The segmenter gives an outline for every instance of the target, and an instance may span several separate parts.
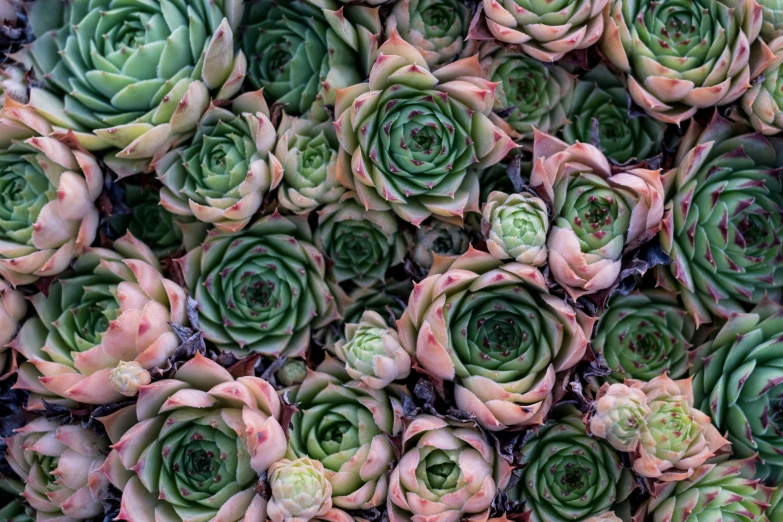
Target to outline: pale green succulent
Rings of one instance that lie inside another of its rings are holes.
[[[489,251],[494,257],[501,260],[512,259],[524,264],[539,266],[545,265],[547,258],[546,242],[549,225],[548,207],[541,199],[529,193],[507,194],[500,192],[491,192],[483,209],[483,227]]]

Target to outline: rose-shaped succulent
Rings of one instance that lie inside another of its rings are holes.
[[[601,388],[596,398],[595,410],[589,424],[590,431],[594,436],[605,439],[615,448],[621,451],[628,452],[635,451],[638,445],[643,430],[647,429],[647,418],[653,413],[647,403],[647,398],[642,390],[617,383],[612,384],[606,383]]]
[[[577,411],[573,411],[560,420],[538,429],[537,434],[521,447],[523,468],[520,480],[507,493],[510,499],[525,502],[524,507],[531,522],[562,522],[585,519],[601,513],[626,500],[635,486],[631,473],[622,466],[619,456],[609,444],[586,435],[584,423],[580,419]]]
[[[610,382],[621,382],[627,378],[647,381],[665,373],[675,379],[687,376],[692,357],[691,344],[694,338],[695,325],[689,314],[680,305],[675,294],[655,289],[646,289],[623,296],[618,295],[611,298],[604,313],[599,317],[591,344],[594,351],[603,358],[613,373],[605,378]]]
[[[409,375],[411,366],[411,360],[409,355],[401,345],[398,333],[387,325],[386,321],[376,312],[368,310],[363,313],[359,323],[347,323],[345,327],[345,340],[338,341],[334,346],[334,350],[338,358],[345,363],[345,371],[353,378],[374,389],[383,389],[393,381],[403,379]]]
[[[141,387],[138,402],[101,419],[113,443],[112,450],[101,469],[122,492],[119,519],[128,521],[191,520],[197,515],[199,520],[237,522],[244,520],[264,520],[265,503],[255,490],[259,474],[285,455],[286,439],[280,423],[281,403],[273,387],[262,379],[250,376],[234,378],[226,369],[198,354],[179,368],[171,379],[164,379]]]
[[[663,482],[684,480],[692,474],[695,468],[703,464],[729,443],[711,423],[709,417],[694,407],[694,395],[690,379],[674,381],[664,374],[646,383],[640,381],[626,380],[626,385],[640,389],[646,397],[651,414],[646,418],[646,426],[641,426],[639,443],[632,458],[634,471],[642,476],[656,479]]]
[[[94,241],[97,232],[99,215],[94,203],[103,188],[103,174],[96,159],[78,145],[71,134],[58,139],[47,137],[53,130],[50,124],[37,112],[29,106],[20,105],[9,97],[0,112],[0,274],[14,286],[34,282],[40,278],[59,274]]]
[[[549,227],[548,210],[543,200],[528,193],[508,194],[501,192],[491,192],[483,209],[483,217],[482,226],[490,254],[500,260],[513,259],[520,263],[538,266],[545,265],[547,257],[546,238]]]
[[[272,522],[302,522],[316,518],[324,517],[332,508],[332,485],[326,480],[324,467],[321,462],[304,457],[295,460],[283,459],[270,466],[268,478],[271,496],[267,505],[267,515]]]
[[[12,288],[2,279],[0,279],[0,380],[4,379],[16,371],[16,361],[15,352],[9,349],[8,345],[17,334],[21,322],[25,317],[27,313],[27,302],[21,292]]]
[[[113,0],[108,1],[80,0],[64,3],[57,0],[44,0],[33,4],[30,13],[31,26],[37,38],[29,47],[28,54],[39,79],[43,80],[48,91],[33,89],[30,102],[65,127],[87,131],[79,135],[82,143],[89,148],[104,148],[107,144],[124,150],[144,134],[150,134],[143,142],[156,148],[179,132],[192,127],[194,108],[196,120],[209,101],[208,90],[213,90],[217,99],[230,99],[240,89],[247,65],[244,55],[233,51],[233,34],[242,15],[243,5],[240,0],[171,0],[156,2]],[[138,146],[128,148],[129,157],[137,157],[141,151]],[[88,135],[91,130],[103,129],[98,138]]]
[[[761,485],[758,480],[753,480],[755,464],[752,459],[726,461],[719,464],[707,464],[699,467],[688,480],[679,482],[654,483],[651,498],[640,507],[634,517],[634,521],[652,520],[656,521],[689,522],[706,520],[747,521],[766,521],[765,510],[769,504],[773,489]],[[770,517],[770,522],[778,520]]]
[[[762,8],[762,22],[761,35],[768,43],[783,35],[783,3],[779,0],[759,0],[758,2]]]
[[[293,386],[302,383],[308,374],[308,369],[305,362],[299,358],[288,358],[279,370],[275,374],[275,378],[284,386]]]
[[[234,100],[231,111],[212,105],[204,114],[199,122],[197,132],[188,145],[168,153],[156,163],[157,176],[164,186],[161,192],[161,204],[172,213],[183,216],[194,216],[200,221],[214,224],[220,231],[236,232],[244,228],[260,207],[266,194],[278,186],[283,177],[283,167],[272,152],[276,139],[276,134],[269,117],[268,107],[260,92],[246,94]]]
[[[618,277],[621,269],[621,257],[625,250],[646,242],[658,232],[664,212],[663,187],[659,172],[640,168],[614,173],[608,161],[596,147],[581,143],[570,146],[551,136],[536,131],[531,185],[552,207],[555,219],[548,237],[549,265],[553,278],[575,299],[610,287]]]
[[[384,280],[387,269],[402,262],[405,252],[405,243],[397,221],[393,214],[387,212],[367,210],[356,200],[355,194],[349,193],[337,202],[331,204],[319,211],[318,225],[315,231],[315,244],[333,263],[330,267],[330,273],[338,283],[349,280],[361,286],[369,286]]]
[[[351,157],[350,169],[338,169],[338,180],[356,193],[367,210],[392,210],[403,219],[418,227],[430,214],[460,222],[466,211],[478,211],[478,180],[473,168],[484,168],[497,163],[515,146],[511,138],[488,118],[494,104],[495,85],[482,77],[477,57],[459,60],[432,72],[420,53],[393,31],[389,39],[382,45],[370,75],[370,82],[354,85],[339,92],[335,108],[337,133],[342,147]]]
[[[123,186],[125,194],[126,213],[114,212],[109,221],[112,230],[119,235],[123,235],[128,232],[148,246],[159,259],[165,259],[181,250],[194,248],[202,242],[206,235],[208,224],[171,213],[160,204],[160,192],[151,187],[143,187],[127,184]]]
[[[63,425],[55,420],[39,417],[16,431],[15,435],[4,440],[7,445],[6,459],[11,468],[24,482],[24,491],[20,494],[36,512],[36,520],[86,520],[104,514],[103,502],[106,498],[108,482],[100,469],[106,458],[110,440],[98,436],[93,430],[76,425]]]
[[[33,392],[32,401],[43,409],[39,399],[72,406],[76,403],[103,404],[120,401],[136,394],[136,389],[126,386],[125,379],[115,380],[121,362],[136,361],[135,374],[142,379],[150,379],[147,371],[165,364],[181,342],[168,322],[187,325],[186,296],[182,287],[161,275],[159,262],[150,249],[130,234],[114,242],[114,250],[99,248],[88,249],[76,262],[73,268],[52,284],[47,295],[38,292],[30,298],[38,315],[27,320],[11,346],[29,360],[20,367],[18,387]]]
[[[783,192],[780,179],[780,169],[783,164],[783,141],[774,138],[768,139],[757,133],[749,134],[743,126],[731,123],[716,114],[706,128],[696,123],[689,126],[674,161],[675,168],[666,173],[669,213],[663,224],[660,236],[662,249],[673,259],[672,265],[655,268],[660,285],[679,293],[686,307],[698,324],[710,322],[713,316],[727,317],[733,313],[745,313],[744,304],[759,303],[765,292],[777,292],[783,281],[783,246],[779,238],[783,223]]]
[[[685,4],[677,0],[626,2],[622,0],[612,0],[604,12],[605,29],[599,45],[604,55],[616,68],[626,73],[629,92],[634,101],[651,116],[664,122],[678,124],[690,118],[698,109],[727,104],[738,99],[749,86],[752,71],[749,62],[751,45],[757,38],[762,25],[761,8],[755,0],[698,0]]]
[[[758,473],[777,484],[783,476],[783,442],[779,434],[783,428],[781,421],[781,408],[783,396],[783,371],[777,364],[783,360],[781,353],[783,329],[783,307],[764,299],[752,312],[733,315],[713,338],[697,349],[694,367],[694,393],[697,406],[712,417],[714,423],[721,432],[727,432],[733,453],[739,457],[748,457],[757,454],[761,462]]]
[[[200,325],[206,339],[225,349],[242,354],[253,352],[275,355],[285,354],[303,356],[310,342],[311,330],[328,324],[338,316],[335,300],[325,282],[325,261],[323,256],[311,243],[311,231],[304,217],[285,218],[276,212],[259,220],[239,234],[220,233],[209,236],[202,247],[196,248],[178,261],[182,268],[187,286],[198,303],[200,314]]]
[[[20,103],[26,103],[29,101],[28,88],[28,78],[26,73],[22,66],[13,64],[3,64],[0,68],[0,105],[4,104],[4,98],[7,96]]]
[[[370,388],[358,382],[350,380],[341,363],[334,359],[328,359],[314,371],[310,371],[300,386],[291,391],[290,400],[298,403],[299,413],[293,414],[289,450],[291,457],[308,457],[323,462],[326,478],[331,486],[331,502],[337,507],[345,509],[368,509],[381,507],[386,498],[388,483],[387,473],[394,454],[391,443],[387,436],[398,436],[401,431],[401,405],[396,387],[390,386],[383,390]]]
[[[284,113],[277,132],[278,136],[274,154],[283,166],[283,177],[277,196],[281,206],[297,214],[307,214],[323,205],[336,202],[346,190],[337,180],[337,161],[347,161],[347,156],[339,153],[339,145],[333,124],[329,121],[315,123],[311,120],[290,117]]]
[[[769,43],[769,51],[774,54],[771,58],[763,55],[751,57],[751,63],[758,66],[761,71],[761,75],[744,94],[740,104],[744,112],[754,129],[766,135],[774,135],[783,131],[783,27],[781,27],[781,35]],[[783,24],[783,12],[781,12],[781,21]]]
[[[470,238],[462,227],[436,219],[432,219],[424,223],[411,234],[408,239],[408,247],[411,257],[416,264],[426,271],[432,267],[436,259],[453,259],[465,253],[470,245]]]
[[[241,47],[249,58],[247,79],[253,88],[262,90],[269,101],[282,104],[289,115],[302,115],[309,112],[320,119],[328,118],[323,106],[334,104],[336,90],[365,80],[378,48],[378,40],[381,29],[377,8],[356,5],[342,6],[334,0],[281,0],[251,0],[247,5],[243,22]]]
[[[438,378],[455,382],[454,395],[458,408],[473,413],[481,425],[490,430],[536,425],[543,422],[552,404],[557,373],[570,369],[583,358],[592,328],[592,320],[548,292],[545,278],[536,267],[513,262],[505,264],[488,254],[472,249],[415,286],[406,310],[398,324],[401,341],[406,350],[415,355],[419,366]]]
[[[499,82],[495,97],[492,120],[519,141],[532,141],[534,127],[543,132],[554,134],[568,121],[567,114],[571,107],[574,91],[575,77],[558,65],[545,64],[527,55],[517,47],[506,47],[493,42],[482,44],[479,50],[479,58],[484,77],[494,82]]]
[[[534,0],[483,0],[483,6],[489,31],[498,41],[509,44],[519,44],[523,51],[536,59],[547,62],[553,62],[560,59],[568,52],[579,49],[586,49],[598,41],[604,29],[604,22],[601,13],[609,0],[564,0],[560,2],[538,2]]]
[[[433,522],[443,522],[465,519],[476,520],[487,520],[495,493],[506,486],[510,477],[510,466],[475,427],[451,424],[440,418],[428,415],[420,415],[407,425],[402,438],[402,456],[398,465],[391,474],[387,506],[390,522],[409,522],[427,519]]]
[[[623,163],[647,159],[659,153],[661,149],[665,124],[649,117],[644,116],[630,117],[628,109],[629,95],[620,79],[613,75],[604,65],[600,64],[579,79],[575,89],[573,100],[568,116],[569,122],[563,127],[563,135],[566,142],[573,144],[578,141],[597,144],[606,157],[618,163]]]
[[[397,0],[385,22],[385,27],[387,38],[396,30],[401,38],[411,44],[419,51],[429,67],[434,68],[449,62],[465,50],[474,50],[464,39],[467,35],[470,21],[470,8],[458,0]]]

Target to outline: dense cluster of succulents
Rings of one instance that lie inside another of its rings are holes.
[[[783,0],[0,0],[0,521],[20,522],[783,522]]]

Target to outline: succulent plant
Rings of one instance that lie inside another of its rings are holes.
[[[288,387],[302,383],[307,376],[308,370],[305,361],[299,358],[287,358],[285,362],[275,374],[276,379],[284,386]]]
[[[453,259],[465,253],[470,245],[470,238],[463,228],[447,222],[436,219],[431,219],[423,223],[408,239],[408,247],[413,261],[426,271],[435,264],[436,257],[442,259]]]
[[[347,155],[338,153],[340,149],[334,126],[329,120],[316,124],[313,120],[290,117],[284,113],[277,132],[278,136],[274,154],[283,166],[283,176],[277,196],[281,206],[297,214],[306,214],[324,205],[338,201],[346,189],[337,181],[337,161],[348,161]]]
[[[442,522],[464,519],[487,520],[495,493],[506,486],[510,477],[510,466],[485,439],[478,429],[457,424],[451,424],[440,418],[428,415],[420,415],[408,424],[402,436],[402,455],[398,466],[392,471],[387,505],[390,522],[407,522],[427,519],[433,522]]]
[[[759,0],[762,10],[762,22],[761,35],[767,42],[771,42],[775,39],[783,35],[783,4],[778,0]]]
[[[660,234],[661,247],[673,260],[671,265],[656,268],[660,286],[677,292],[698,325],[712,321],[713,316],[724,318],[734,313],[743,313],[745,304],[759,303],[765,292],[776,293],[783,282],[783,247],[779,239],[782,221],[783,193],[781,189],[780,174],[783,163],[783,141],[756,133],[751,134],[741,125],[729,122],[716,114],[706,127],[695,123],[689,126],[674,161],[675,168],[665,174],[668,196],[668,213]]]
[[[302,356],[309,345],[311,330],[328,324],[338,317],[336,303],[324,280],[326,267],[324,257],[311,243],[312,234],[306,220],[297,216],[286,218],[276,212],[258,220],[239,234],[218,233],[209,236],[203,246],[192,250],[178,261],[182,269],[187,287],[198,303],[201,327],[206,339],[227,350],[245,355],[254,352],[272,355]]]
[[[247,3],[243,22],[241,47],[249,58],[247,80],[254,89],[262,89],[270,102],[282,104],[289,115],[299,116],[308,113],[320,119],[328,118],[323,106],[335,104],[336,90],[364,81],[377,51],[381,26],[377,8],[355,5],[344,5],[332,0],[252,0]]]
[[[62,425],[56,420],[38,417],[16,430],[16,434],[3,440],[7,446],[5,457],[10,468],[24,481],[24,490],[20,495],[36,511],[36,521],[53,520],[89,520],[104,513],[103,502],[106,498],[108,482],[100,471],[109,443],[108,439],[100,437],[90,429],[75,425]]]
[[[405,40],[419,51],[429,67],[434,68],[447,63],[465,51],[474,49],[465,39],[469,28],[471,11],[467,5],[457,0],[396,0],[385,22],[385,30],[388,38],[395,31]]]
[[[646,289],[623,296],[618,295],[611,298],[604,313],[599,317],[591,344],[594,351],[601,356],[612,373],[605,378],[610,382],[620,382],[628,378],[647,381],[665,373],[675,379],[686,377],[693,353],[691,349],[696,328],[694,322],[688,313],[679,303],[675,294],[655,289]]]
[[[113,444],[102,470],[112,483],[123,491],[118,519],[133,521],[184,520],[197,516],[202,520],[221,520],[233,522],[250,519],[261,520],[267,506],[255,490],[259,475],[286,454],[286,438],[280,423],[281,403],[273,387],[261,378],[246,376],[235,378],[221,366],[199,354],[178,368],[173,376],[141,387],[138,402],[99,419],[104,424]]]
[[[779,520],[783,515],[783,486],[779,486],[775,488],[769,501],[770,504],[765,513],[770,522],[772,521]]]
[[[549,227],[549,219],[547,206],[541,199],[528,193],[508,194],[501,192],[491,192],[483,209],[483,217],[482,226],[490,255],[500,260],[513,259],[520,263],[537,266],[545,265],[547,258],[546,240]]]
[[[271,490],[271,497],[267,505],[267,515],[272,522],[299,522],[324,517],[332,508],[332,485],[326,480],[324,466],[320,461],[303,457],[295,460],[283,459],[271,465],[269,471],[269,486]]]
[[[405,243],[397,221],[394,215],[388,212],[367,210],[358,202],[355,194],[348,192],[339,201],[328,205],[318,212],[318,225],[315,231],[314,240],[316,247],[332,261],[329,272],[337,282],[350,281],[361,286],[370,286],[384,280],[386,272],[389,268],[402,262],[405,252]]]
[[[690,118],[698,109],[728,104],[738,99],[748,87],[752,74],[749,62],[751,46],[758,36],[762,25],[761,8],[755,0],[695,0],[691,5],[684,5],[677,0],[627,2],[622,0],[612,0],[604,14],[605,29],[600,42],[600,49],[611,63],[627,75],[628,89],[633,100],[651,116],[667,123],[679,124]]]
[[[209,91],[214,91],[216,99],[230,99],[240,90],[247,66],[245,55],[233,52],[233,31],[237,29],[244,5],[238,0],[168,0],[160,2],[113,0],[76,0],[66,3],[55,0],[43,0],[32,5],[29,22],[37,38],[29,47],[27,56],[48,90],[32,89],[31,102],[55,122],[76,130],[83,145],[90,149],[110,146],[126,150],[125,158],[152,157],[145,151],[147,145],[158,147],[195,123],[209,101]],[[97,137],[89,133],[100,129]]]
[[[362,315],[359,323],[347,323],[345,327],[345,340],[338,341],[333,348],[338,358],[345,363],[345,371],[354,379],[373,389],[383,389],[395,380],[405,379],[409,375],[411,367],[411,357],[401,345],[398,333],[387,325],[386,321],[376,312],[367,309]]]
[[[478,180],[472,168],[483,168],[498,163],[515,145],[511,138],[490,120],[495,87],[483,77],[476,57],[459,60],[432,72],[421,54],[393,31],[388,40],[381,46],[368,83],[357,84],[340,91],[335,106],[335,124],[342,148],[351,156],[350,169],[338,168],[338,180],[356,194],[367,210],[392,210],[404,220],[418,226],[431,215],[459,222],[467,211],[478,211]]]
[[[563,135],[566,142],[573,144],[578,141],[597,145],[606,157],[620,164],[650,158],[661,151],[665,124],[654,119],[643,115],[634,117],[629,116],[629,95],[620,79],[612,74],[605,65],[601,64],[579,78],[574,93],[573,100],[568,115],[568,122],[563,129]]]
[[[217,229],[226,232],[236,232],[244,228],[259,209],[266,194],[279,186],[283,176],[283,167],[272,152],[277,136],[269,117],[268,108],[260,92],[247,93],[233,101],[231,111],[212,105],[203,115],[198,124],[198,130],[189,145],[170,151],[156,163],[157,176],[164,186],[161,192],[161,204],[172,213],[187,217],[194,216],[200,221],[214,224]]]
[[[606,512],[589,518],[584,521],[587,522],[623,522],[620,518],[616,516],[614,512]]]
[[[11,63],[12,64],[4,64],[0,65],[0,106],[4,105],[4,98],[7,96],[20,103],[28,103],[29,99],[28,90],[28,78],[23,66]]]
[[[609,0],[586,0],[581,2],[570,0],[554,3],[544,3],[527,0],[483,0],[483,6],[489,31],[500,42],[519,45],[525,53],[541,61],[552,62],[558,60],[571,51],[588,48],[599,40],[604,29],[604,22],[601,13]]]
[[[47,295],[38,292],[30,298],[38,315],[27,320],[11,346],[28,360],[20,368],[17,386],[33,393],[32,403],[43,409],[40,398],[49,402],[73,406],[77,403],[104,404],[120,401],[136,393],[118,377],[149,379],[148,371],[165,364],[181,342],[168,322],[188,325],[185,291],[177,284],[161,275],[158,259],[147,246],[129,234],[114,242],[113,249],[91,248],[78,258],[73,268],[52,284]],[[135,361],[138,365],[130,376],[128,370],[116,369],[121,362]]]
[[[372,311],[376,313],[389,324],[393,324],[402,314],[406,306],[408,298],[413,288],[412,282],[408,279],[398,280],[390,279],[381,284],[374,287],[359,287],[348,295],[348,300],[341,311],[342,318],[345,323],[358,323],[365,311]]]
[[[783,479],[783,442],[780,437],[780,413],[783,396],[783,370],[778,368],[783,330],[783,307],[765,299],[749,313],[736,314],[727,320],[726,324],[698,349],[692,373],[694,377],[694,393],[696,404],[701,410],[710,415],[718,429],[727,433],[734,454],[741,458],[757,455],[761,463],[757,470],[760,477],[768,477],[774,484]]]
[[[80,147],[70,134],[59,138],[47,137],[53,130],[47,120],[29,106],[21,105],[9,97],[0,112],[0,274],[13,285],[33,283],[40,278],[59,274],[94,241],[97,233],[99,214],[94,203],[103,188],[103,174],[96,158]]]
[[[642,435],[642,431],[647,429],[647,420],[652,413],[647,403],[647,397],[641,389],[618,383],[611,384],[605,383],[600,389],[595,401],[595,411],[592,416],[589,425],[590,432],[595,436],[607,440],[614,448],[624,452],[636,451]]]
[[[488,254],[471,248],[467,253],[440,268],[414,287],[406,310],[398,324],[401,341],[408,352],[414,354],[418,364],[429,374],[443,380],[455,381],[454,396],[457,407],[473,414],[482,426],[492,431],[542,424],[553,402],[557,374],[568,370],[583,358],[592,327],[592,320],[548,292],[545,279],[538,268],[514,262],[504,264]]]
[[[398,436],[401,431],[401,402],[393,385],[383,389],[372,389],[356,381],[351,381],[341,362],[334,359],[328,359],[314,371],[310,371],[301,385],[291,391],[290,400],[295,401],[300,412],[293,415],[291,422],[289,458],[308,457],[323,462],[325,476],[330,485],[331,502],[338,508],[365,510],[382,506],[386,499],[388,484],[387,472],[394,455],[393,448],[387,436]]]
[[[641,438],[632,459],[634,471],[642,476],[656,479],[660,482],[683,480],[691,476],[695,468],[704,464],[707,460],[726,448],[729,443],[711,423],[709,417],[694,407],[694,394],[690,378],[676,381],[664,374],[646,383],[627,380],[626,384],[641,390],[647,398],[647,404],[651,413],[646,419],[646,425],[640,431]]]
[[[531,185],[541,197],[551,204],[554,216],[553,225],[547,240],[549,266],[553,277],[573,299],[609,288],[619,277],[621,266],[621,257],[626,250],[652,239],[660,228],[664,212],[663,187],[659,172],[637,167],[614,174],[608,161],[595,146],[579,143],[570,146],[551,136],[537,132],[534,147],[534,165],[531,175]]]
[[[766,521],[764,514],[772,494],[772,489],[761,485],[758,480],[753,479],[755,465],[752,459],[726,461],[719,464],[706,464],[697,468],[692,476],[687,481],[657,483],[653,486],[652,497],[640,507],[634,517],[634,522],[641,522],[645,520],[665,520],[673,522],[687,522],[707,520],[748,521]]]
[[[6,522],[35,522],[36,513],[32,509],[24,506],[19,502],[15,500],[12,500],[0,508],[0,518]]]
[[[507,493],[510,499],[525,502],[524,507],[530,522],[561,522],[586,519],[604,512],[626,500],[635,487],[631,472],[622,466],[619,456],[611,446],[603,441],[591,438],[585,434],[585,426],[576,411],[569,411],[562,419],[538,429],[536,434],[521,447],[523,470],[520,480]]]
[[[495,97],[492,120],[518,141],[525,142],[533,141],[533,127],[543,132],[554,134],[568,121],[567,114],[570,110],[574,94],[575,77],[558,65],[545,64],[525,54],[521,48],[513,46],[504,46],[494,42],[486,42],[481,45],[478,54],[482,70],[483,76],[491,81],[499,82]]]
[[[769,43],[769,50],[773,55],[772,59],[759,53],[751,57],[751,63],[762,71],[760,76],[743,95],[740,105],[754,129],[766,135],[773,135],[783,132],[783,12],[781,12],[781,35]]]
[[[21,292],[14,289],[2,279],[0,279],[0,380],[3,380],[16,370],[15,353],[8,349],[8,345],[15,337],[19,329],[20,324],[24,319],[27,313],[27,302]]]

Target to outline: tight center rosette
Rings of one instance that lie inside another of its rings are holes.
[[[446,265],[441,273],[431,275],[415,286],[407,308],[398,324],[402,345],[416,357],[419,365],[430,374],[455,383],[454,393],[457,406],[476,415],[478,422],[487,429],[496,430],[541,424],[551,408],[557,374],[573,367],[583,358],[592,327],[592,320],[548,292],[545,279],[536,267],[513,262],[504,264],[488,254],[471,249],[467,253]]]
[[[379,55],[370,73],[370,82],[339,90],[335,108],[338,137],[345,152],[351,156],[350,167],[338,170],[338,179],[347,187],[355,191],[366,208],[372,210],[392,210],[403,219],[418,226],[432,214],[459,222],[467,211],[478,211],[478,178],[469,167],[481,168],[496,164],[515,146],[511,138],[489,119],[494,102],[495,84],[483,79],[477,57],[460,60],[432,72],[423,57],[413,46],[402,40],[395,30],[379,50]]]

